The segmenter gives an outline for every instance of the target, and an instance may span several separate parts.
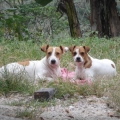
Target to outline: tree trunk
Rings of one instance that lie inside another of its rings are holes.
[[[120,36],[120,21],[117,11],[116,7],[116,3],[115,0],[90,0],[91,10],[91,25],[92,31],[98,31],[98,36],[102,37],[105,36],[112,37],[116,36]]]
[[[82,37],[82,36],[79,23],[76,11],[73,1],[74,0],[63,0],[64,5],[65,3],[66,9],[66,15],[67,13],[69,23],[71,36],[74,38]]]
[[[120,36],[120,19],[117,12],[116,5],[117,5],[115,1],[116,0],[111,0],[111,2],[109,8],[110,13],[109,18],[109,22],[110,26],[111,34],[112,37],[116,36]]]
[[[91,14],[90,20],[91,24],[91,30],[94,31],[98,31],[98,35],[101,36],[102,36],[103,32],[102,34],[102,25],[100,13],[101,10],[100,5],[100,1],[98,0],[90,0]]]

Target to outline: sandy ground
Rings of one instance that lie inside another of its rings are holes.
[[[80,99],[76,102],[72,104],[71,104],[66,107],[65,106],[61,104],[57,106],[48,108],[45,112],[40,115],[44,120],[64,120],[62,119],[67,120],[105,120],[103,119],[108,120],[115,120],[119,119],[115,117],[111,117],[109,116],[113,116],[114,112],[115,112],[114,110],[109,108],[106,104],[106,98],[102,97],[104,98],[98,98],[94,96],[89,96],[91,97],[84,98],[80,97]]]
[[[114,117],[115,110],[107,106],[106,101],[109,98],[104,97],[100,98],[98,98],[95,96],[84,97],[82,96],[78,96],[78,99],[74,101],[74,100],[69,98],[65,100],[61,99],[55,99],[56,103],[56,105],[54,106],[52,105],[48,107],[43,108],[42,113],[38,111],[36,115],[36,120],[116,120],[120,119],[118,117]],[[19,110],[23,110],[24,108],[24,106],[12,106],[7,103],[9,103],[15,101],[21,101],[28,102],[32,100],[33,100],[33,96],[25,96],[17,95],[13,95],[8,97],[2,96],[0,98],[0,120],[24,120],[20,118],[16,118],[17,111]]]

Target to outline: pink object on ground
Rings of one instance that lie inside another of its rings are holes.
[[[61,78],[64,80],[62,81],[69,82],[77,84],[82,84],[82,85],[86,83],[89,84],[91,84],[91,80],[72,80],[74,76],[75,72],[70,72],[65,68],[61,68]]]

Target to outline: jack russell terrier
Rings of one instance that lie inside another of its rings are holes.
[[[76,64],[75,75],[73,79],[75,80],[77,79],[84,80],[88,79],[86,80],[95,80],[100,77],[100,78],[103,77],[111,78],[115,76],[116,74],[116,68],[115,64],[112,60],[106,59],[97,59],[92,57],[87,53],[90,51],[90,47],[86,46],[73,46],[69,47],[70,52],[71,51],[74,61]]]
[[[46,53],[46,56],[42,59],[37,61],[33,61],[17,62],[8,64],[0,68],[0,76],[1,76],[7,71],[9,73],[15,75],[13,74],[19,75],[17,74],[22,73],[24,76],[25,74],[27,78],[31,78],[36,80],[37,79],[41,79],[50,81],[53,80],[61,75],[60,66],[60,59],[63,53],[67,51],[69,49],[66,47],[61,46],[57,47],[52,47],[48,45],[45,45],[41,47],[41,50]]]

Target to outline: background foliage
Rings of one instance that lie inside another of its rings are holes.
[[[16,38],[20,40],[29,40],[40,41],[40,39],[47,39],[45,40],[54,39],[58,39],[62,37],[69,36],[69,26],[68,22],[67,17],[64,12],[62,15],[60,12],[57,12],[57,6],[59,1],[55,0],[54,0],[44,7],[32,0],[31,1],[29,0],[2,0],[0,3],[0,37],[2,37],[8,40],[12,40]],[[75,4],[79,19],[81,24],[80,23],[81,29],[83,34],[90,30],[90,24],[88,18],[90,12],[89,1],[88,3],[84,2],[86,1],[80,0],[81,1],[75,0]]]

